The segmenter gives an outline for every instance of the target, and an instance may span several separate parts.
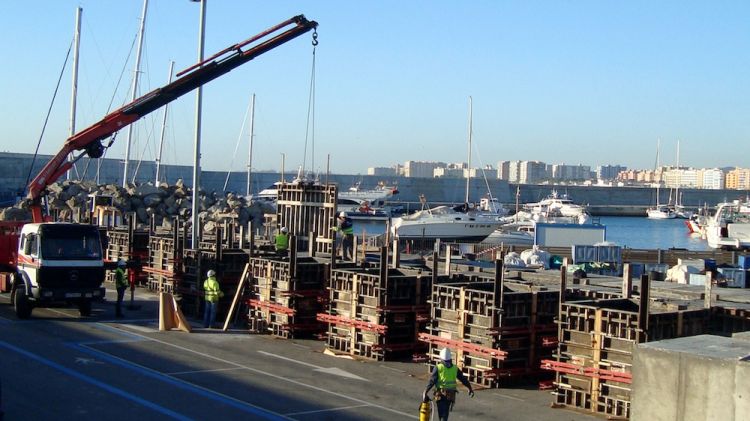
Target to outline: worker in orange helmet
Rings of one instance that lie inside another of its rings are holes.
[[[437,406],[438,418],[441,421],[447,421],[449,414],[453,407],[457,390],[457,380],[461,382],[469,391],[469,396],[473,398],[474,394],[473,388],[462,372],[452,362],[451,351],[447,348],[443,348],[440,352],[439,356],[440,360],[432,371],[429,381],[423,395],[423,401],[427,401],[428,392],[435,386],[435,391],[434,398]]]

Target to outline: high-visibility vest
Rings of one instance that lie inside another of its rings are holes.
[[[277,251],[283,251],[288,249],[289,245],[289,235],[287,234],[281,233],[276,236],[275,241],[275,247]]]
[[[126,287],[128,286],[128,282],[126,276],[126,271],[120,267],[116,267],[118,268],[115,271],[115,284],[116,288]]]
[[[214,303],[218,302],[220,297],[222,294],[219,283],[214,276],[213,276],[206,279],[204,283],[205,299],[208,302]]]
[[[438,373],[437,386],[437,390],[443,389],[452,390],[456,390],[457,386],[457,377],[458,369],[456,365],[452,365],[451,367],[446,367],[443,363],[438,363],[437,366]]]
[[[346,219],[344,219],[344,221],[340,223],[340,228],[343,234],[346,235],[353,235],[353,225],[350,220]]]

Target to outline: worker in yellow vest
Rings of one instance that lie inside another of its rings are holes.
[[[129,284],[128,281],[126,267],[126,263],[123,259],[119,259],[117,263],[117,267],[115,271],[115,286],[117,294],[116,309],[116,317],[119,318],[124,317],[122,310],[122,304],[124,297],[125,292]]]
[[[427,401],[427,394],[434,385],[435,389],[434,398],[437,406],[438,418],[441,421],[447,421],[449,414],[453,407],[457,390],[457,381],[460,381],[469,391],[469,396],[473,398],[474,394],[473,388],[461,371],[452,362],[451,351],[447,348],[443,348],[440,352],[439,356],[440,360],[436,365],[432,372],[427,386],[423,394],[423,401]]]
[[[343,211],[339,213],[337,222],[334,230],[339,232],[341,238],[342,258],[345,260],[353,260],[353,224],[350,218],[347,217],[345,212]]]
[[[207,273],[207,278],[204,282],[203,286],[205,294],[204,323],[204,327],[208,328],[212,327],[215,321],[219,299],[224,295],[216,278],[216,272],[210,269]]]
[[[287,227],[282,227],[278,233],[275,238],[275,249],[277,253],[281,255],[286,255],[289,247],[289,236]]]

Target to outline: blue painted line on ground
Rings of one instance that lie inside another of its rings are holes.
[[[36,354],[3,341],[0,341],[0,347],[10,350],[50,367],[109,392],[125,398],[144,406],[155,411],[171,417],[175,419],[188,421],[192,419],[162,406],[134,395],[123,390],[83,374]]]
[[[268,420],[288,420],[289,418],[242,401],[223,395],[219,393],[172,377],[166,374],[123,360],[101,351],[79,344],[69,343],[68,346],[108,362],[137,372],[143,375],[169,384],[194,393],[240,410]]]

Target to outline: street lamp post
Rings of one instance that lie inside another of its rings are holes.
[[[195,107],[196,111],[195,128],[194,155],[193,182],[192,209],[192,227],[191,246],[197,250],[198,245],[199,221],[199,213],[200,209],[199,202],[200,178],[201,173],[200,160],[201,121],[202,103],[202,87],[198,87],[196,91],[196,100]],[[199,34],[198,53],[198,63],[202,62],[204,58],[204,37],[206,4],[206,0],[190,0],[200,2]]]

